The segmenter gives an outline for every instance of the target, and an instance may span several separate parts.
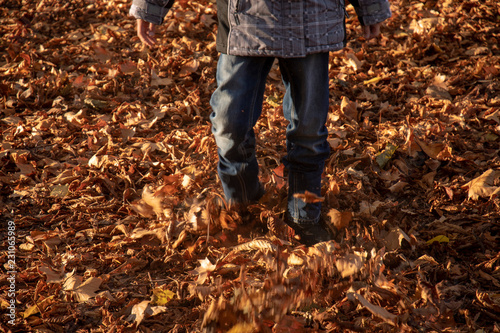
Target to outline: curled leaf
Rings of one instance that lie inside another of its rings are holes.
[[[293,195],[294,197],[302,200],[306,203],[314,203],[323,202],[324,200],[324,198],[317,195],[311,192],[307,191],[303,192],[305,193],[296,193]]]

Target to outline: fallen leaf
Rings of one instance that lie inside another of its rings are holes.
[[[163,78],[159,77],[157,73],[153,70],[151,72],[151,86],[155,87],[160,86],[170,86],[173,82],[174,81],[170,78]]]
[[[198,68],[200,64],[198,60],[194,59],[192,59],[184,64],[181,68],[178,74],[182,77],[185,76],[189,75],[197,71]]]
[[[364,307],[377,317],[382,319],[386,322],[394,326],[398,325],[397,324],[397,316],[389,312],[385,309],[379,306],[372,304],[361,295],[355,292],[350,292],[346,295],[350,301],[358,300],[363,307]]]
[[[434,85],[430,85],[426,90],[426,94],[434,98],[442,100],[448,100],[452,102],[453,98],[449,92],[444,88],[440,86]]]
[[[396,227],[391,230],[385,238],[384,236],[384,243],[388,251],[393,251],[400,248],[402,244],[402,241],[405,240],[410,244],[411,244],[411,240],[409,236],[402,230],[398,227]]]
[[[438,157],[441,151],[445,148],[445,144],[439,143],[432,143],[428,144],[423,141],[416,138],[415,137],[415,142],[418,142],[417,143],[428,156],[434,159],[438,159]]]
[[[385,150],[377,155],[375,159],[380,168],[383,169],[391,159],[398,147],[391,144],[387,144]]]
[[[340,109],[342,113],[347,119],[357,121],[358,117],[358,112],[357,108],[358,106],[356,101],[352,102],[347,97],[343,96],[342,95]]]
[[[79,302],[85,302],[91,298],[96,296],[96,292],[99,288],[103,280],[97,277],[92,277],[83,282],[83,277],[77,275],[73,275],[64,281],[63,290],[70,292],[74,295],[75,299]]]
[[[442,243],[449,243],[450,239],[444,235],[439,235],[429,240],[425,243],[429,245],[435,242]]]
[[[47,297],[33,305],[28,307],[23,313],[23,318],[25,319],[33,315],[38,314],[41,310],[43,311],[51,305],[57,303],[57,300],[55,299],[55,295],[50,295],[52,296]]]
[[[150,301],[146,300],[134,305],[132,308],[131,313],[127,319],[127,321],[134,322],[137,328],[137,325],[138,327],[147,314],[147,310],[149,306]]]
[[[212,264],[208,258],[206,258],[202,260],[197,260],[200,264],[200,266],[189,272],[194,275],[198,275],[196,282],[199,285],[204,284],[209,275],[215,270],[216,266],[216,265]]]
[[[152,296],[151,303],[156,305],[163,306],[170,302],[170,301],[176,294],[173,292],[167,289],[165,289],[157,288],[153,290],[153,294]]]
[[[342,229],[347,228],[352,220],[352,212],[348,211],[345,211],[341,212],[335,209],[330,209],[328,215],[330,218],[331,223],[335,226],[337,230],[341,230]]]
[[[360,215],[369,216],[373,215],[378,208],[383,205],[383,203],[379,201],[376,201],[372,203],[371,204],[365,201],[362,201],[360,204],[360,209],[359,213]]]
[[[347,63],[349,67],[352,67],[354,71],[356,71],[360,70],[362,66],[362,62],[356,57],[356,55],[351,52],[348,52],[346,55],[347,59]]]
[[[500,176],[500,171],[498,170],[489,169],[480,176],[465,184],[465,187],[468,187],[468,195],[469,199],[476,200],[480,197],[490,197],[495,194],[499,194],[500,190],[498,186],[493,186],[494,181]]]
[[[55,197],[62,198],[69,194],[69,185],[65,184],[67,185],[57,185],[53,187],[50,193],[50,195]]]

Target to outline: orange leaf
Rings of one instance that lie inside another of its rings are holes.
[[[303,192],[305,193],[296,193],[294,194],[294,198],[297,198],[302,200],[307,203],[313,203],[322,202],[324,201],[324,197],[317,196],[317,195],[311,192],[307,191]]]

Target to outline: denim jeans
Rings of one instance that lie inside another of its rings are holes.
[[[303,58],[278,58],[283,83],[286,89],[283,101],[283,113],[289,123],[286,130],[286,140],[287,154],[282,161],[288,171],[288,198],[287,213],[294,223],[317,223],[320,217],[321,203],[306,203],[302,199],[293,197],[295,193],[303,193],[307,191],[320,195],[321,177],[326,159],[331,151],[327,142],[328,131],[325,126],[329,105],[328,53],[310,54]],[[213,111],[210,117],[219,155],[218,172],[226,198],[231,203],[246,203],[259,198],[261,185],[258,179],[259,168],[255,153],[255,138],[254,127],[261,113],[266,79],[274,61],[274,57],[246,57],[221,54],[217,69],[217,87],[210,101]]]

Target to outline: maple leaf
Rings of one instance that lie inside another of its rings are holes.
[[[211,263],[211,261],[207,258],[198,260],[200,264],[200,266],[189,272],[194,275],[198,275],[196,282],[199,285],[203,284],[211,273],[215,270],[217,266]]]
[[[102,279],[97,277],[92,277],[83,282],[83,277],[76,275],[74,275],[67,278],[63,285],[63,290],[70,292],[74,295],[75,299],[79,302],[85,302],[91,298],[97,296],[96,292],[99,288],[102,282]]]

